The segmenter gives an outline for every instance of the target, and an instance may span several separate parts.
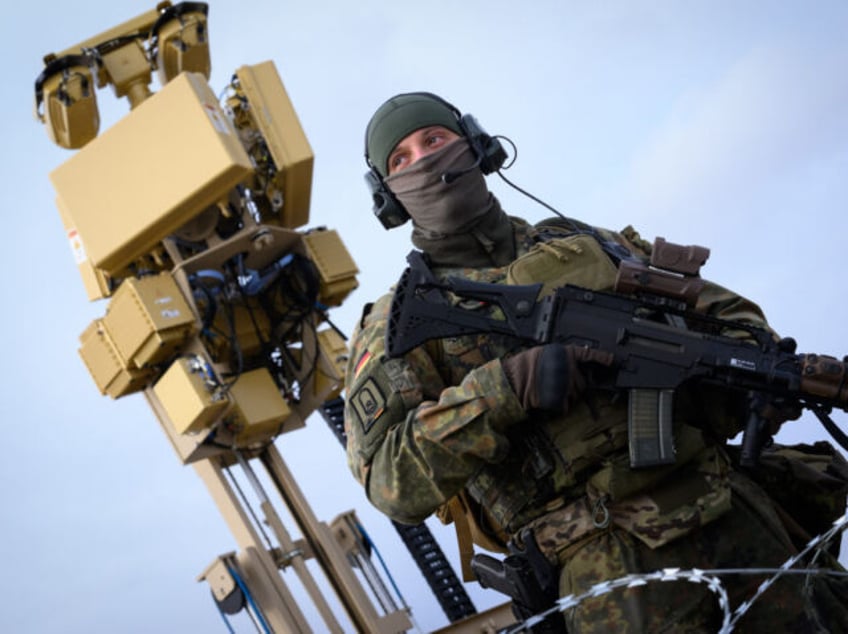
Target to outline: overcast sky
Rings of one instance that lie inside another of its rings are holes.
[[[274,60],[316,154],[310,225],[337,228],[360,268],[360,288],[331,317],[349,334],[363,304],[386,292],[404,266],[410,228],[386,232],[372,216],[363,180],[363,129],[381,101],[398,92],[425,90],[439,93],[465,112],[472,112],[490,133],[507,135],[518,147],[518,159],[506,176],[567,214],[615,230],[632,223],[649,241],[656,236],[711,248],[704,275],[759,302],[778,332],[796,337],[800,350],[843,356],[848,350],[844,326],[848,310],[844,279],[848,189],[848,5],[843,1],[551,1],[271,2],[222,0],[211,3],[209,18],[213,71],[210,83],[218,93],[238,66]],[[105,302],[88,303],[58,215],[48,174],[71,154],[54,146],[33,116],[33,85],[45,53],[58,51],[155,7],[155,3],[84,0],[74,3],[10,3],[0,25],[5,74],[2,108],[2,203],[5,231],[2,331],[6,338],[0,418],[7,442],[1,463],[1,631],[18,633],[225,632],[207,588],[194,579],[218,555],[237,547],[195,471],[180,464],[143,397],[102,398],[77,355],[78,335],[105,310]],[[422,629],[431,631],[447,622],[387,521],[369,506],[345,465],[342,451],[320,417],[277,442],[322,521],[354,507],[390,566]],[[507,211],[535,222],[551,214],[490,176],[489,182]],[[784,441],[813,441],[826,435],[808,415],[781,435]],[[129,110],[107,89],[97,93],[105,129]],[[453,530],[430,524],[449,556],[456,552]],[[473,586],[467,588],[479,610],[502,600]]]

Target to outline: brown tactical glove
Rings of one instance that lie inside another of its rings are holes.
[[[610,366],[615,358],[611,353],[582,346],[555,344],[546,344],[533,347],[518,353],[502,361],[502,366],[507,378],[525,410],[535,409],[558,412],[565,412],[569,406],[586,387],[586,380],[580,366],[585,363],[595,363],[605,366]]]

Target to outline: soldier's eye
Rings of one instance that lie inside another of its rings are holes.
[[[405,156],[402,154],[398,154],[390,157],[389,165],[390,169],[397,169],[403,165],[405,161]]]

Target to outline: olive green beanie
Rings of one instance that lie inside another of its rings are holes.
[[[398,94],[389,99],[380,106],[372,117],[366,129],[366,154],[369,161],[383,177],[387,176],[388,170],[387,162],[390,154],[397,144],[411,132],[430,125],[440,125],[458,134],[462,135],[455,109],[449,104],[435,95],[424,92]]]

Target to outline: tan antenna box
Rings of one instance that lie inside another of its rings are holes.
[[[295,228],[309,222],[309,213],[314,155],[286,90],[272,60],[255,65],[241,67],[235,72],[250,107],[249,112],[252,120],[266,142],[278,172],[276,179],[283,190],[282,227]]]
[[[230,404],[229,399],[218,397],[207,383],[204,373],[199,370],[196,359],[182,356],[174,362],[153,387],[153,393],[178,434],[195,433],[209,427]]]
[[[302,237],[309,256],[316,266],[319,274],[320,298],[325,304],[332,306],[339,306],[344,300],[358,285],[356,276],[359,271],[337,232],[333,230],[318,230],[307,233]]]
[[[179,75],[110,128],[90,142],[51,173],[50,177],[72,228],[77,231],[94,266],[114,277],[135,260],[149,252],[155,245],[211,205],[226,198],[229,191],[238,184],[248,180],[253,168],[232,124],[225,115],[203,74],[185,72]]]
[[[110,395],[114,399],[142,390],[153,374],[151,370],[145,369],[128,368],[121,358],[114,344],[103,325],[102,320],[94,320],[81,335],[79,353],[102,395]]]
[[[179,350],[195,332],[196,326],[194,314],[170,273],[166,272],[137,279],[131,278],[124,280],[115,293],[102,321],[123,361],[130,368],[142,368],[165,361]]]
[[[241,446],[269,440],[281,432],[283,424],[289,417],[292,412],[273,380],[268,370],[262,367],[241,374],[230,389],[229,395],[234,404],[228,415],[228,422],[236,431],[236,443]]]

